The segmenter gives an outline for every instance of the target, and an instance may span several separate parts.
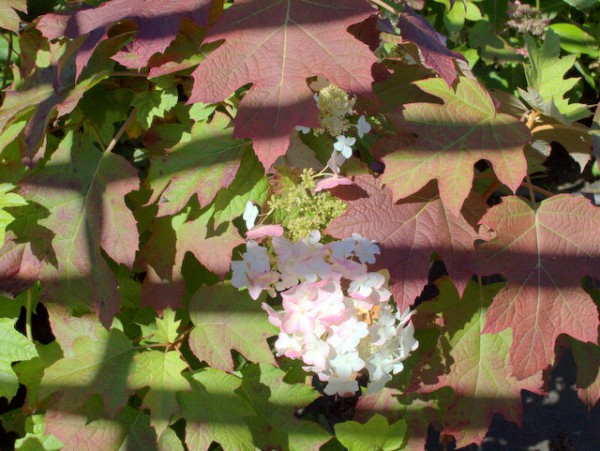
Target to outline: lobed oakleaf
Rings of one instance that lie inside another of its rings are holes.
[[[276,335],[278,330],[268,322],[268,318],[258,302],[252,300],[247,292],[242,292],[230,285],[219,284],[212,286],[203,286],[198,289],[190,301],[190,318],[195,327],[190,334],[189,339],[190,348],[198,359],[205,361],[212,367],[233,373],[234,367],[231,352],[232,348],[244,355],[247,359],[255,362],[275,364],[274,357],[266,340],[271,336]]]
[[[274,161],[285,153],[295,126],[318,127],[318,110],[305,79],[319,75],[325,77],[332,83],[353,94],[369,94],[371,90],[371,66],[377,59],[368,48],[346,31],[349,26],[365,19],[374,12],[369,3],[362,0],[337,0],[324,2],[303,0],[243,0],[230,7],[209,31],[204,41],[213,42],[224,39],[225,43],[207,57],[192,74],[195,80],[190,102],[214,103],[222,101],[239,88],[249,83],[253,85],[240,103],[236,117],[234,137],[253,139],[254,149],[264,167],[268,170]]]
[[[319,393],[311,387],[305,384],[289,384],[284,381],[285,372],[270,365],[262,364],[260,365],[248,365],[242,371],[243,377],[241,386],[237,392],[245,398],[252,408],[252,415],[245,418],[253,433],[254,445],[261,449],[302,450],[317,449],[331,438],[327,432],[314,422],[298,419],[294,414],[298,408],[306,407],[318,397]]]
[[[32,342],[28,341],[26,337],[15,329],[16,319],[6,318],[0,318],[0,341],[3,345],[0,348],[0,380],[3,382],[0,385],[0,397],[6,398],[10,401],[16,394],[19,387],[19,381],[12,367],[12,362],[29,360],[38,356],[36,348]]]
[[[187,18],[199,25],[207,25],[212,1],[208,0],[111,0],[95,8],[83,8],[70,14],[45,14],[39,21],[37,27],[47,39],[56,39],[66,36],[70,38],[85,37],[76,57],[77,75],[78,78],[97,46],[108,37],[108,28],[118,22],[128,20],[137,23],[137,31],[134,40],[112,58],[128,68],[141,69],[155,53],[162,53],[175,38],[183,18]]]
[[[480,245],[470,265],[473,270],[482,275],[504,274],[509,282],[497,295],[487,314],[484,333],[498,333],[507,328],[512,328],[513,340],[510,350],[510,362],[513,368],[513,374],[519,379],[524,379],[547,367],[553,360],[556,337],[564,333],[580,341],[597,343],[599,322],[597,306],[581,286],[581,279],[585,275],[600,279],[600,243],[596,238],[594,232],[600,222],[600,210],[584,198],[566,195],[558,195],[545,200],[534,209],[526,202],[517,197],[505,197],[502,203],[490,209],[480,222],[494,231],[496,235],[493,239]]]
[[[214,440],[221,445],[223,449],[240,450],[253,450],[253,435],[244,420],[252,414],[252,410],[247,401],[235,392],[240,389],[242,381],[237,377],[213,368],[206,368],[191,376],[192,393],[178,393],[177,398],[186,420],[186,444],[190,450],[207,450]]]
[[[93,394],[101,394],[104,407],[111,418],[115,416],[118,411],[126,405],[129,396],[133,390],[126,384],[134,352],[132,345],[124,333],[113,328],[109,332],[103,330],[99,331],[97,341],[85,336],[77,338],[73,344],[73,355],[59,360],[46,369],[40,385],[39,396],[41,400],[54,392],[60,392],[69,399],[69,403],[73,409],[82,406]]]
[[[408,143],[401,139],[381,140],[376,145],[376,152],[382,153],[386,169],[383,175],[383,181],[392,191],[395,199],[401,199],[419,190],[433,179],[437,179],[441,198],[449,210],[458,215],[472,187],[474,164],[481,159],[491,162],[498,179],[514,192],[519,187],[527,173],[527,163],[522,150],[531,138],[527,127],[517,119],[504,113],[497,113],[493,100],[488,93],[478,82],[461,76],[457,85],[451,90],[442,79],[428,79],[414,82],[420,89],[443,100],[443,104],[435,103],[412,103],[405,106],[401,113],[390,113],[389,118],[396,125],[417,135],[416,141]]]
[[[178,336],[177,330],[182,320],[175,320],[176,313],[172,309],[168,308],[163,311],[162,318],[156,318],[155,322],[156,326],[156,331],[154,334],[153,338],[156,342],[164,344],[170,343],[174,343]]]
[[[241,154],[252,147],[249,142],[232,138],[232,129],[228,128],[229,120],[223,115],[216,115],[211,123],[198,122],[194,125],[189,139],[183,140],[163,155],[154,155],[149,158],[151,164],[148,179],[153,192],[150,202],[158,201],[158,216],[172,215],[182,211],[192,195],[196,194],[201,207],[210,203],[221,188],[225,188],[232,183],[240,166]]]
[[[470,281],[461,299],[449,278],[443,278],[438,284],[440,292],[436,300],[421,305],[423,312],[437,311],[442,314],[443,324],[440,328],[441,343],[432,354],[426,356],[419,367],[422,371],[413,372],[413,382],[420,393],[429,393],[444,387],[452,387],[456,397],[447,409],[442,432],[456,437],[458,448],[474,443],[481,445],[495,413],[500,413],[506,420],[521,423],[521,409],[520,394],[523,389],[539,393],[543,382],[541,370],[523,380],[519,380],[511,374],[511,368],[507,354],[512,341],[510,332],[506,331],[495,334],[483,334],[485,312],[499,288],[498,284],[481,286]],[[441,359],[443,370],[433,382],[431,374],[424,376],[423,372],[430,372]]]
[[[39,225],[52,233],[52,238],[45,255],[35,255],[43,263],[39,277],[43,284],[42,299],[78,306],[83,305],[93,307],[105,326],[109,328],[114,314],[119,310],[119,296],[116,279],[101,254],[101,248],[116,262],[132,268],[138,244],[139,236],[135,219],[125,203],[125,195],[139,187],[136,170],[124,158],[112,153],[100,152],[86,136],[69,131],[42,171],[36,172],[22,180],[19,193],[29,201],[41,207],[47,217],[39,220]]]
[[[579,103],[570,103],[567,94],[579,82],[580,78],[564,78],[573,67],[577,58],[574,53],[560,58],[560,37],[550,28],[545,34],[544,41],[540,49],[532,36],[525,35],[526,44],[529,55],[529,63],[524,66],[529,90],[540,96],[543,102],[549,105],[550,109],[555,110],[553,115],[557,119],[573,122],[582,119],[591,115],[587,105]]]
[[[393,202],[391,189],[382,186],[380,180],[365,175],[353,177],[356,188],[350,187],[339,189],[334,193],[347,203],[348,209],[343,215],[333,220],[325,231],[329,234],[341,239],[357,233],[378,243],[382,254],[376,258],[375,268],[388,270],[390,274],[390,282],[395,300],[401,312],[412,304],[427,283],[432,252],[436,252],[441,256],[450,275],[462,291],[473,273],[464,268],[466,256],[474,250],[474,241],[479,237],[473,228],[474,220],[470,223],[461,215],[456,215],[446,207],[433,189],[427,189],[397,204]],[[472,196],[464,205],[463,212],[466,217],[478,217],[480,211],[484,206]]]
[[[128,376],[128,387],[137,390],[149,386],[149,391],[143,396],[142,407],[150,410],[150,423],[156,431],[158,437],[168,428],[172,415],[179,411],[176,397],[176,393],[189,391],[189,383],[180,373],[188,367],[177,352],[165,352],[152,350],[136,354],[133,359],[133,364]]]

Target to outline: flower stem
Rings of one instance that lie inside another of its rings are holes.
[[[30,288],[27,292],[26,316],[26,321],[25,326],[27,339],[31,342],[33,342],[32,327],[32,317],[33,301],[32,292]]]

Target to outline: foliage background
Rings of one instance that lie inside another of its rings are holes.
[[[518,448],[546,438],[559,450],[600,440],[600,430],[587,430],[583,437],[560,424],[544,438],[531,433],[531,410],[522,411],[521,396],[547,404],[562,382],[548,374],[566,368],[577,389],[580,421],[593,425],[598,413],[600,352],[597,340],[600,263],[598,208],[578,194],[598,200],[597,127],[600,9],[596,0],[555,0],[517,5],[500,0],[329,2],[353,10],[334,17],[304,6],[308,18],[296,19],[332,44],[328,56],[318,55],[290,31],[288,48],[266,48],[241,78],[229,73],[275,24],[271,14],[246,29],[234,20],[261,2],[183,1],[5,1],[0,5],[2,102],[0,113],[0,289],[0,369],[3,442],[18,449],[291,449],[379,449],[463,447],[499,436]],[[357,114],[366,114],[375,131],[357,142],[355,157],[343,168],[368,195],[364,200],[334,191],[349,207],[325,231],[340,239],[356,231],[382,243],[381,267],[389,270],[396,303],[417,306],[416,322],[421,346],[402,373],[379,394],[336,399],[322,395],[322,386],[294,362],[275,357],[271,349],[276,333],[258,304],[229,284],[230,261],[243,249],[245,226],[240,218],[248,199],[261,206],[283,186],[299,182],[290,167],[324,164],[332,152],[333,136],[295,133],[293,126],[319,127],[317,111],[311,98],[320,74],[357,96]],[[274,84],[285,75],[278,62],[282,54],[307,62],[286,85],[285,99],[300,98],[296,103],[269,104]],[[517,218],[527,216],[535,225],[535,234]],[[274,172],[264,171],[287,152]]]

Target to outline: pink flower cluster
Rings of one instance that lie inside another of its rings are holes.
[[[315,372],[322,382],[327,382],[324,392],[328,394],[351,395],[358,390],[357,373],[364,370],[368,372],[370,381],[367,392],[376,392],[404,368],[402,363],[418,346],[409,312],[396,312],[384,274],[369,271],[367,265],[375,262],[375,256],[381,252],[375,243],[357,234],[345,239],[326,244],[320,242],[321,237],[319,231],[313,231],[307,238],[295,243],[282,236],[272,238],[272,257],[267,248],[250,239],[242,261],[232,262],[232,284],[239,288],[247,288],[254,300],[265,290],[273,297],[278,291],[281,295],[283,310],[278,311],[265,303],[261,304],[269,316],[269,321],[281,330],[275,345],[276,355],[303,360],[305,370]]]

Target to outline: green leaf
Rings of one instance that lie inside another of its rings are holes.
[[[16,395],[19,385],[18,379],[12,367],[12,362],[28,360],[38,356],[38,354],[34,344],[28,341],[26,337],[15,329],[16,320],[8,318],[0,318],[0,343],[3,343],[0,347],[0,383],[0,397],[6,397],[9,401]]]
[[[400,450],[404,448],[403,443],[407,428],[406,424],[402,419],[391,425],[390,426],[384,417],[378,414],[370,419],[367,423],[363,424],[353,421],[335,424],[335,428],[336,438],[350,451],[369,451],[373,450],[390,451]]]
[[[4,242],[6,227],[14,220],[14,216],[4,210],[6,208],[26,205],[28,203],[22,197],[17,194],[8,192],[14,190],[16,186],[6,183],[0,183],[0,248]]]
[[[181,211],[192,197],[195,193],[202,208],[210,203],[220,189],[229,186],[236,176],[243,151],[251,152],[251,144],[246,140],[232,138],[233,128],[228,126],[230,121],[225,115],[217,115],[211,123],[198,122],[193,127],[191,137],[182,141],[163,155],[149,156],[151,167],[147,178],[154,193],[148,203],[158,202],[158,216],[172,215]]]
[[[268,322],[268,317],[261,307],[259,302],[252,300],[247,292],[242,292],[230,285],[219,284],[212,286],[203,286],[198,289],[190,301],[190,319],[195,326],[189,337],[190,348],[198,359],[205,361],[212,367],[233,373],[234,365],[230,350],[234,349],[253,362],[275,364],[274,358],[266,339],[276,334],[278,330]]]
[[[45,370],[47,368],[63,356],[57,340],[45,345],[41,344],[36,345],[38,356],[30,360],[21,362],[14,366],[15,372],[18,376],[20,384],[24,385],[27,389],[26,405],[31,408],[38,406],[38,393],[41,380]]]
[[[154,339],[159,343],[173,343],[177,339],[178,335],[177,329],[182,320],[175,320],[175,313],[172,309],[168,308],[163,311],[163,318],[156,318],[155,322],[156,324],[157,330],[154,334]]]
[[[286,376],[284,372],[270,365],[260,365],[248,365],[242,370],[243,376],[243,382],[238,393],[242,393],[247,401],[251,404],[254,414],[246,419],[253,432],[254,445],[261,449],[276,449],[284,451],[300,451],[317,449],[332,437],[316,423],[298,419],[294,414],[297,409],[308,406],[319,396],[318,392],[306,384],[287,384],[282,379]]]
[[[133,364],[128,379],[130,388],[138,390],[149,386],[149,390],[143,398],[142,407],[150,410],[150,423],[155,428],[157,436],[161,436],[168,426],[172,415],[178,410],[176,392],[189,391],[189,385],[187,381],[180,373],[188,367],[182,360],[177,352],[166,352],[152,350],[134,355]]]
[[[184,448],[182,442],[177,435],[175,431],[171,428],[167,428],[160,437],[158,445],[158,449],[161,451],[184,451]]]
[[[146,130],[150,128],[155,117],[164,118],[165,113],[171,109],[177,104],[178,100],[177,90],[175,86],[171,86],[165,89],[163,89],[157,86],[154,90],[149,90],[141,92],[134,97],[132,104],[136,109],[137,117]]]
[[[177,398],[182,409],[186,424],[186,444],[190,450],[206,450],[214,440],[227,450],[254,450],[252,434],[244,420],[252,416],[252,410],[247,401],[235,393],[240,388],[242,381],[238,378],[216,369],[207,368],[191,376],[192,393],[178,393]]]
[[[569,23],[556,23],[549,26],[560,38],[560,47],[567,52],[579,54],[581,53],[586,54],[593,58],[598,58],[600,55],[599,49],[600,43],[591,35],[581,27],[577,25]]]
[[[45,435],[45,428],[43,415],[37,414],[27,417],[25,424],[26,436],[15,441],[15,450],[26,451],[58,451],[63,449],[64,444],[53,435]]]
[[[552,30],[548,30],[542,47],[538,48],[535,38],[525,35],[526,44],[530,57],[530,63],[524,65],[528,86],[539,94],[545,102],[554,104],[563,117],[572,122],[582,119],[591,115],[586,105],[578,103],[569,103],[569,99],[564,96],[579,82],[580,78],[564,78],[566,74],[573,66],[577,55],[570,55],[560,58],[560,37]]]
[[[100,394],[104,402],[104,407],[112,418],[127,402],[129,395],[133,390],[126,383],[134,352],[129,339],[120,331],[113,329],[109,333],[104,330],[99,331],[97,341],[87,337],[78,337],[73,343],[73,349],[74,355],[59,360],[46,369],[40,385],[40,398],[44,398],[55,392],[67,392],[74,406],[81,405],[94,394]]]

